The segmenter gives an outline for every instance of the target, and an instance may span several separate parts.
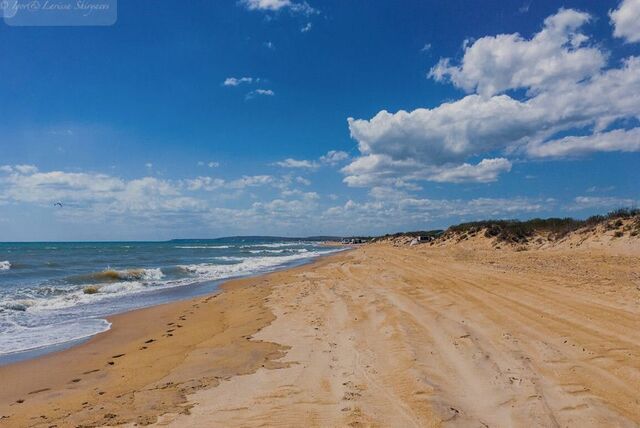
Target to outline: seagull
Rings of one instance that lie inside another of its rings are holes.
[[[57,206],[58,206],[62,208],[63,206],[62,202],[58,201],[59,202],[56,202],[52,205]]]

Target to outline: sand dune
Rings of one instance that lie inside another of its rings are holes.
[[[108,375],[87,374],[78,384],[52,383],[48,392],[27,395],[18,390],[47,387],[47,374],[36,380],[27,371],[59,363],[60,354],[0,370],[0,377],[13,376],[15,389],[0,394],[0,412],[9,426],[144,423],[155,421],[160,426],[492,426],[612,426],[631,427],[640,424],[640,258],[599,251],[552,250],[508,251],[469,249],[454,245],[447,247],[395,247],[389,244],[372,244],[303,267],[230,284],[220,296],[209,301],[203,299],[139,311],[114,319],[115,329],[92,342],[61,354],[71,361],[102,363],[106,342],[110,353],[125,352],[115,366],[99,365]],[[164,323],[185,312],[187,319],[171,340],[163,336],[147,350],[140,352],[140,339],[156,335],[153,321],[162,317]],[[141,335],[127,327],[143,319],[149,328]],[[173,394],[159,397],[148,392],[164,384]],[[143,364],[137,354],[153,356]],[[107,393],[96,396],[94,388]]]

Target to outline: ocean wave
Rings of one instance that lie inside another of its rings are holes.
[[[159,280],[163,278],[164,274],[160,268],[135,268],[133,269],[117,270],[113,269],[109,269],[84,275],[79,275],[73,278],[72,282],[105,282],[130,281],[140,281]]]
[[[302,242],[281,242],[277,243],[261,243],[263,244],[258,243],[250,245],[243,245],[239,247],[241,248],[272,248],[289,247],[294,246],[301,245],[305,244]]]
[[[231,247],[227,245],[220,245],[218,246],[177,246],[174,248],[183,249],[227,249]]]
[[[308,251],[309,252],[277,257],[272,256],[244,258],[230,257],[223,258],[227,261],[237,261],[237,263],[231,264],[218,264],[206,263],[190,265],[182,265],[177,267],[189,273],[196,275],[204,280],[214,280],[257,273],[274,269],[285,264],[304,259],[319,256],[324,252]]]
[[[309,251],[309,250],[308,250],[304,248],[300,249],[266,249],[250,250],[247,252],[254,254],[272,254],[293,253],[305,253]]]
[[[188,282],[184,281],[124,281],[96,284],[84,284],[71,287],[40,287],[29,291],[23,290],[23,296],[16,298],[4,298],[0,300],[0,310],[16,311],[34,313],[40,313],[66,309],[78,306],[96,303],[112,299],[119,298],[148,291],[184,285],[188,283],[193,283],[193,279]]]
[[[0,261],[0,271],[5,270],[9,270],[11,267],[11,263],[8,261]]]

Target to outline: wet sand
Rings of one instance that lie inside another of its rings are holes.
[[[640,257],[603,252],[565,250],[499,251],[458,248],[394,247],[388,244],[373,244],[322,259],[316,263],[255,278],[229,282],[219,295],[137,311],[113,318],[113,329],[82,345],[60,353],[0,368],[3,388],[0,392],[0,426],[89,426],[156,423],[163,426],[500,426],[639,426],[640,415]]]

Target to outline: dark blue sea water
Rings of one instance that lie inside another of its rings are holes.
[[[304,262],[318,256],[339,250],[308,241],[293,241],[274,238],[227,238],[214,240],[187,240],[159,242],[41,243],[0,243],[0,361],[15,360],[15,356],[28,356],[57,349],[69,343],[73,343],[109,329],[105,316],[130,310],[203,294],[214,291],[221,280],[260,273]]]

